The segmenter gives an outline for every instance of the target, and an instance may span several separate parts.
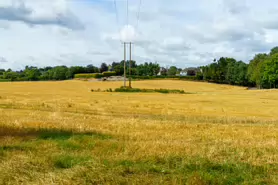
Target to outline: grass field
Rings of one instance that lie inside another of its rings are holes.
[[[75,81],[53,82],[6,82],[0,83],[0,184],[154,184],[278,184],[278,91],[274,90],[249,91],[244,88],[196,82],[191,82],[172,80],[136,81],[133,86],[139,88],[149,88],[180,89],[191,94],[127,93],[91,92],[91,89],[101,89],[116,88],[121,86],[122,82],[89,82]]]

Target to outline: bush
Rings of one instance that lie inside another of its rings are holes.
[[[183,90],[175,90],[161,89],[155,89],[155,92],[166,93],[181,94],[185,94],[185,91]]]
[[[132,93],[137,92],[152,93],[155,92],[167,94],[167,93],[178,94],[185,94],[187,93],[183,90],[179,90],[173,89],[175,90],[167,89],[144,89],[134,88],[124,87],[120,87],[122,88],[117,88],[113,91],[116,92],[128,92]],[[187,94],[189,94],[188,92]]]
[[[104,72],[102,73],[103,77],[105,77],[116,76],[116,72],[112,71],[113,72]]]
[[[83,74],[76,74],[75,73],[74,78],[87,78],[85,79],[90,78],[100,78],[104,76],[100,73],[85,73]]]
[[[118,92],[153,92],[151,91],[146,89],[132,88],[126,87],[128,88],[122,87],[121,88],[117,88],[113,91]]]

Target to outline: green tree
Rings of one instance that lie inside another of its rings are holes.
[[[258,54],[250,61],[247,72],[247,76],[249,83],[250,83],[257,86],[257,87],[261,87],[263,85],[262,82],[262,76],[263,64],[266,60],[268,57],[268,55],[266,54]]]
[[[93,65],[87,65],[85,69],[84,67],[84,71],[87,73],[99,73],[99,68],[98,68]],[[73,74],[77,74],[79,73],[75,73]]]
[[[177,67],[175,66],[171,66],[168,71],[167,74],[168,76],[172,76],[176,75],[177,71]]]
[[[19,78],[19,74],[18,73],[11,70],[9,70],[3,73],[3,79],[9,79],[13,81],[14,81]]]
[[[234,72],[235,70],[234,76],[236,86],[237,85],[247,85],[248,83],[247,73],[248,65],[245,63],[241,61],[237,62],[236,63],[235,68]]]
[[[268,87],[270,88],[274,87],[275,88],[277,87],[278,77],[278,53],[277,53],[273,55],[266,60],[264,65],[263,72],[263,82],[264,80],[267,84],[268,82]]]
[[[100,70],[101,73],[104,72],[108,71],[108,65],[106,63],[102,63],[99,70]]]
[[[167,74],[167,69],[163,67],[161,69],[160,67],[161,76],[166,76]]]
[[[65,80],[67,76],[66,73],[67,75],[68,68],[65,66],[59,66],[55,67],[49,71],[49,75],[50,79],[57,80]]]
[[[150,63],[145,62],[144,64],[141,64],[136,67],[136,74],[139,76],[156,76],[159,72],[160,68],[159,64],[150,62]]]
[[[150,71],[149,69],[149,75],[154,76],[156,76],[159,72],[160,68],[159,64],[155,63],[149,63],[149,67]]]
[[[35,67],[30,67],[29,69],[29,67],[24,70],[24,75],[27,80],[31,81],[35,81],[40,79],[40,77],[41,73],[39,69]]]
[[[277,46],[273,48],[272,48],[270,52],[270,56],[271,56],[278,53],[278,46]]]
[[[227,69],[226,73],[225,78],[226,83],[233,85],[235,84],[236,79],[235,79],[237,74],[236,73],[236,61],[234,60],[230,60],[232,61],[229,61],[227,65]]]

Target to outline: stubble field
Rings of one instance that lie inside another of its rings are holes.
[[[190,94],[129,93],[91,92],[91,89],[104,89],[121,87],[122,82],[89,82],[75,81],[53,82],[6,82],[0,83],[0,184],[154,184],[278,184],[278,91],[274,90],[251,91],[241,87],[195,82],[163,80],[135,81],[132,87],[147,88],[182,89]]]

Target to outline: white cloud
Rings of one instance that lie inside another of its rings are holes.
[[[137,15],[139,0],[129,1],[130,10],[128,22],[126,15],[126,2],[122,0],[117,0],[118,21],[117,22],[113,0],[101,0],[95,1],[86,0],[0,0],[0,68],[8,68],[19,69],[27,65],[49,66],[56,65],[84,65],[91,64],[98,65],[102,62],[110,62],[123,59],[123,47],[120,41],[135,41],[133,56],[138,62],[151,61],[156,61],[164,65],[171,65],[173,61],[180,67],[204,65],[221,56],[233,57],[246,62],[257,52],[266,52],[278,43],[278,16],[274,0],[246,0],[242,1],[232,0],[176,0],[172,1],[166,0],[142,0],[142,4],[139,22],[137,26]]]
[[[37,1],[31,0],[11,0],[9,1],[5,0],[5,3],[0,4],[0,19],[3,20],[23,22],[32,26],[35,25],[58,25],[66,27],[73,29],[83,29],[84,27],[78,18],[74,15],[71,12],[67,7],[67,3],[66,0],[56,0],[51,2],[44,0]]]

